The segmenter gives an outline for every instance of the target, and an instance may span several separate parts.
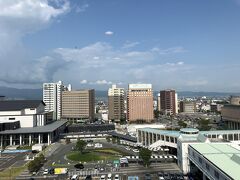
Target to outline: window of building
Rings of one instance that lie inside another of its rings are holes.
[[[198,159],[198,160],[200,164],[202,164],[202,160],[199,156]]]
[[[219,179],[219,173],[216,171],[214,171],[214,174],[215,178]]]
[[[9,120],[15,120],[15,118],[9,118]]]
[[[206,168],[209,172],[210,168],[209,165],[210,164],[206,163]]]

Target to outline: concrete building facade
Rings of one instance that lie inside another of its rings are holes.
[[[175,90],[164,90],[160,91],[160,95],[161,111],[165,114],[174,115],[178,113],[178,99],[177,94]]]
[[[240,106],[238,105],[224,105],[224,108],[223,106],[221,111],[222,119],[226,124],[229,130],[230,129],[240,129]]]
[[[127,118],[129,122],[139,121],[150,122],[154,119],[153,110],[153,94],[152,85],[150,84],[129,84],[127,98]]]
[[[231,96],[230,99],[230,104],[235,105],[240,105],[240,96]]]
[[[94,89],[89,89],[91,90],[84,90],[66,91],[62,92],[62,117],[63,119],[72,120],[77,120],[88,119],[91,121],[93,121],[95,116],[95,93]]]
[[[157,110],[160,111],[161,111],[161,100],[160,93],[158,93],[157,98]]]
[[[200,131],[196,129],[192,128],[184,128],[179,131],[162,130],[155,128],[142,128],[137,130],[137,144],[142,144],[140,145],[151,150],[162,147],[168,147],[173,153],[175,149],[177,157],[177,162],[179,167],[185,175],[192,171],[191,170],[191,162],[190,164],[191,151],[189,151],[189,146],[193,146],[197,144],[201,143],[203,147],[202,149],[206,152],[206,154],[215,156],[217,154],[214,152],[210,152],[207,146],[213,146],[217,143],[226,144],[231,144],[231,146],[236,146],[239,155],[240,151],[240,147],[239,149],[240,139],[240,130],[233,130],[211,131]],[[227,158],[227,155],[230,163],[235,164],[231,161],[238,161],[239,157],[235,156],[234,157],[230,156],[225,152],[219,152],[219,157],[214,159],[219,162],[218,165],[224,164],[221,160],[221,156]],[[220,172],[226,172],[227,167],[222,170],[218,171],[220,176]],[[209,178],[211,176],[205,175]],[[202,151],[201,154],[205,154]]]
[[[108,91],[108,119],[111,120],[120,121],[120,120],[125,118],[124,109],[124,88],[117,88],[116,85],[112,85],[112,86]]]
[[[59,120],[61,117],[61,104],[62,92],[64,89],[64,87],[61,81],[60,81],[56,83],[44,83],[43,86],[43,100],[46,105],[45,107],[45,111],[48,112],[53,112],[53,118],[57,120]]]
[[[189,113],[189,114],[197,112],[196,111],[196,102],[192,101],[180,101],[180,105],[179,112]]]
[[[45,106],[45,102],[38,100],[10,100],[8,101],[0,101],[0,143],[1,147],[5,146],[20,145],[29,145],[37,143],[45,143],[49,144],[58,139],[60,133],[64,132],[66,121],[53,121],[52,116],[48,116],[53,112],[44,112]]]

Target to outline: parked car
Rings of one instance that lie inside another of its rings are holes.
[[[144,180],[151,180],[152,179],[150,174],[148,173],[147,172],[144,176]]]
[[[49,174],[49,170],[47,169],[45,169],[43,173],[43,175],[45,175]]]
[[[92,176],[91,175],[87,175],[85,179],[86,180],[92,180]]]
[[[112,174],[110,172],[107,176],[107,180],[112,180]]]
[[[100,180],[106,180],[106,175],[101,175]]]
[[[71,180],[78,180],[79,178],[79,176],[75,174],[75,176],[74,174],[71,178]]]
[[[140,151],[137,149],[133,149],[133,153],[134,152],[138,153]]]
[[[119,176],[120,175],[116,174],[114,180],[119,180]]]

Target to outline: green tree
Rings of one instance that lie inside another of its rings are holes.
[[[121,118],[120,121],[121,126],[122,125],[127,124],[126,118]]]
[[[200,119],[200,121],[198,121],[198,129],[201,131],[207,131],[211,129],[211,126],[209,126],[209,122],[210,123],[208,119]]]
[[[184,121],[180,120],[179,119],[178,124],[179,126],[185,128],[187,127],[187,125]]]
[[[140,159],[141,158],[142,158],[144,166],[148,167],[150,164],[150,160],[152,153],[149,149],[145,148],[141,148],[139,152]]]
[[[157,118],[155,119],[159,118],[160,112],[161,111],[155,110],[154,111],[154,118]]]
[[[80,152],[81,155],[86,147],[87,143],[88,142],[86,142],[82,140],[78,139],[76,144],[75,149]]]
[[[106,139],[107,142],[110,142],[111,141],[109,136],[107,136]]]
[[[28,164],[28,168],[29,172],[35,172],[39,170],[44,163],[45,159],[44,155],[42,154],[40,154],[39,157],[37,157],[32,161]]]
[[[114,145],[117,141],[116,137],[112,137],[112,142]]]

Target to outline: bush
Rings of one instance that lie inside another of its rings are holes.
[[[43,154],[39,155],[39,157],[37,157],[32,161],[28,164],[28,168],[29,172],[36,172],[37,171],[41,168],[45,161],[45,158]]]

